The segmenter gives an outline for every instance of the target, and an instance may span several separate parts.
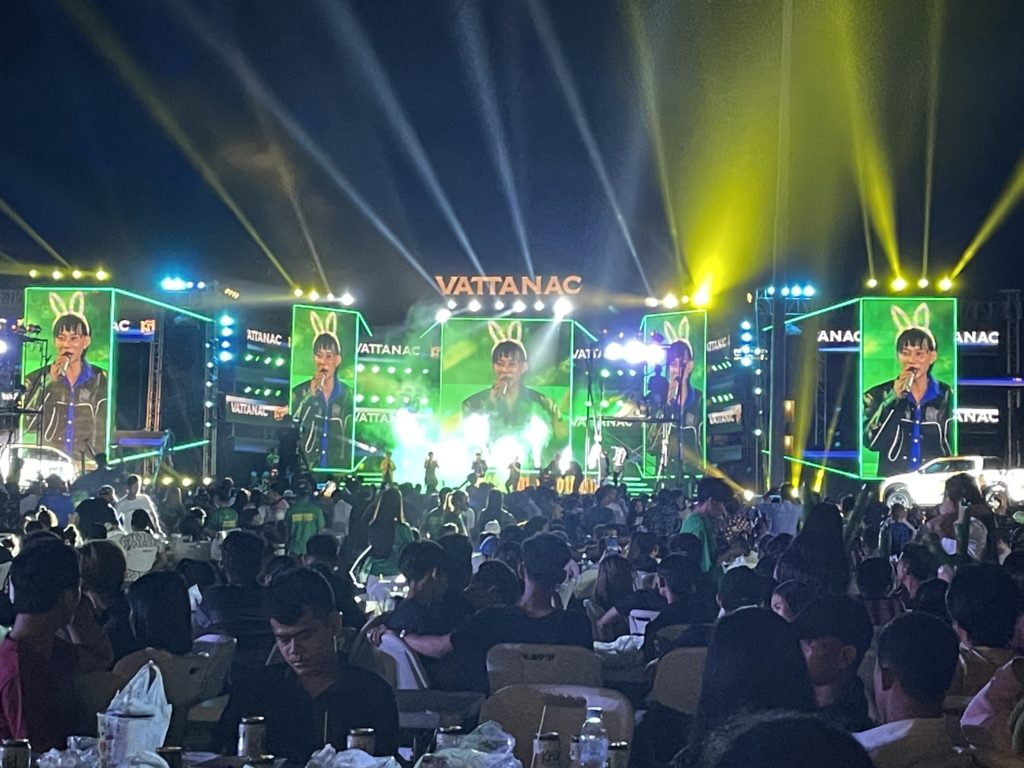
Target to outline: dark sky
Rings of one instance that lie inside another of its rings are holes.
[[[300,210],[334,291],[351,288],[374,323],[400,320],[410,305],[431,295],[431,289],[343,190],[338,173],[429,274],[476,271],[408,148],[409,133],[396,128],[378,94],[390,91],[483,267],[491,275],[526,271],[467,54],[476,49],[490,79],[485,95],[494,105],[534,267],[539,274],[581,272],[590,291],[643,295],[647,292],[582,139],[527,0],[490,0],[468,5],[452,0],[182,2],[125,0],[90,4],[143,75],[135,85],[163,107],[296,283],[323,289],[295,210]],[[118,282],[150,293],[167,272],[288,292],[287,284],[239,222],[61,2],[22,0],[0,6],[0,195],[72,264],[113,268]],[[1024,151],[1024,4],[1010,0],[945,3],[931,240],[933,260],[948,269],[973,236]],[[625,0],[546,0],[551,21],[627,227],[654,291],[680,290],[671,245]],[[776,50],[782,2],[680,2],[638,2],[659,67],[658,90],[686,118],[662,137],[667,144],[698,145],[721,127],[711,121],[719,88],[731,89],[757,66],[754,51]],[[879,74],[871,83],[878,133],[889,153],[897,227],[904,259],[919,261],[926,101],[922,42],[928,3],[909,1],[875,7],[857,52]],[[827,249],[794,242],[785,248],[790,272],[843,299],[867,274],[865,251],[854,187],[840,179]],[[823,4],[796,1],[792,66],[802,89],[825,94],[821,108],[802,100],[791,146],[794,168],[815,164],[808,138],[832,129],[825,102],[842,84],[816,78],[815,30],[803,11]],[[1024,284],[1020,262],[1024,208],[1008,218],[963,275],[975,295]],[[55,262],[5,217],[0,217],[0,249],[26,268]],[[245,87],[228,61],[243,62],[293,122],[291,131]],[[763,253],[723,257],[719,268],[739,275],[735,287],[754,285],[766,262]],[[805,189],[791,195],[791,218],[802,216]],[[691,167],[683,161],[671,171],[685,185]]]

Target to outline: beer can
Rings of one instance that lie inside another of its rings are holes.
[[[161,747],[157,748],[156,752],[167,764],[169,768],[183,768],[183,751],[181,747],[175,747]]]
[[[447,762],[443,756],[435,754],[424,754],[417,764],[416,768],[444,768],[447,766]]]
[[[357,749],[372,755],[375,753],[375,732],[373,728],[358,728],[349,730],[346,745],[347,749]]]
[[[253,757],[247,761],[249,765],[253,766],[253,768],[273,768],[276,761],[275,756],[271,755],[260,755]]]
[[[533,742],[532,768],[559,768],[561,760],[561,746],[559,734],[555,732],[547,732],[536,735]]]
[[[608,755],[608,768],[628,768],[629,762],[629,744],[624,741],[609,742]]]
[[[435,750],[457,748],[460,746],[462,736],[464,732],[462,727],[458,726],[450,726],[446,727],[441,727],[437,729],[435,737]]]
[[[570,741],[569,752],[569,758],[570,768],[578,768],[581,764],[581,744],[579,736],[573,736]]]
[[[246,716],[241,719],[238,732],[237,757],[256,757],[264,754],[266,726],[265,718],[261,716]]]
[[[8,739],[0,740],[0,768],[30,768],[31,760],[31,748],[28,740]]]

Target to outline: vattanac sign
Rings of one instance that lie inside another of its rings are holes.
[[[578,275],[538,275],[534,276],[518,275],[456,275],[450,276],[436,275],[434,279],[443,295],[448,296],[524,296],[570,295],[579,294],[582,286],[582,277]]]

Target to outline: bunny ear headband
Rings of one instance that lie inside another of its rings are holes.
[[[517,320],[509,323],[506,329],[500,323],[493,321],[488,321],[488,330],[493,342],[492,347],[492,354],[498,345],[504,342],[509,342],[517,346],[522,350],[524,357],[526,356],[526,349],[522,342],[522,322]]]
[[[337,315],[332,313],[327,313],[324,320],[314,311],[310,311],[310,320],[311,326],[314,332],[314,341],[318,336],[326,335],[333,338],[338,348],[341,348],[340,342],[337,336]]]
[[[84,291],[74,291],[66,303],[61,295],[55,292],[49,292],[49,304],[54,317],[52,324],[54,328],[62,317],[71,316],[76,318],[82,323],[87,335],[91,335],[90,326],[84,313],[85,301]]]
[[[663,325],[664,337],[667,343],[671,344],[677,341],[681,341],[689,344],[690,330],[689,317],[684,317],[679,320],[678,326],[673,327],[670,321],[665,321]]]
[[[934,337],[929,327],[930,323],[930,310],[927,304],[922,301],[914,310],[912,316],[898,306],[891,306],[891,316],[897,330],[897,337],[908,330],[916,330],[922,332],[930,338],[933,349],[936,345]]]

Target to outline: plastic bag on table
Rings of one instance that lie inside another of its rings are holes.
[[[633,653],[642,649],[644,641],[644,637],[639,635],[623,635],[610,642],[594,642],[594,651],[599,655],[612,655]]]
[[[149,662],[137,672],[127,685],[116,694],[106,712],[98,714],[100,766],[118,766],[126,764],[133,755],[143,752],[153,752],[162,746],[168,730],[171,714],[171,707],[165,693],[161,671],[153,662]]]
[[[356,749],[336,751],[332,745],[328,744],[312,755],[307,764],[307,768],[400,768],[399,763],[392,757],[375,757],[361,750]]]
[[[417,764],[418,768],[522,768],[522,763],[514,756],[515,738],[505,731],[495,721],[487,721],[479,726],[473,731],[460,737],[457,747],[441,749],[430,755],[424,755]]]

